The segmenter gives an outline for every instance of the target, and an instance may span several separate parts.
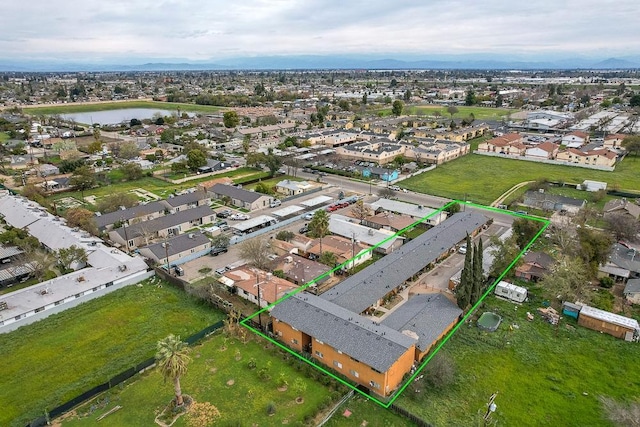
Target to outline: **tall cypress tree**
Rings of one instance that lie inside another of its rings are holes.
[[[460,283],[457,288],[457,302],[459,307],[463,310],[465,310],[471,301],[471,294],[473,283],[473,245],[472,247],[470,236],[467,234],[466,242],[467,252],[466,250],[464,267],[462,271]]]
[[[473,264],[473,280],[472,282],[470,303],[473,305],[480,300],[482,293],[484,278],[482,265],[483,261],[483,246],[482,239],[479,239],[478,245],[474,247]]]

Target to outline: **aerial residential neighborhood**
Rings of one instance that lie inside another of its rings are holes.
[[[578,8],[547,4],[511,5],[509,11],[490,5],[408,5],[371,2],[365,11],[352,5],[277,3],[143,5],[136,0],[123,5],[43,5],[6,8],[0,63],[0,346],[3,350],[0,426],[330,426],[637,426],[640,422],[640,367],[637,362],[640,339],[640,69],[636,5],[623,0],[613,8],[587,2]]]

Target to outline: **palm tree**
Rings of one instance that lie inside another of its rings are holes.
[[[188,363],[191,359],[188,355],[190,349],[185,342],[181,341],[179,337],[172,334],[162,340],[158,341],[156,354],[157,366],[163,376],[165,381],[169,379],[173,380],[176,399],[176,405],[180,406],[184,403],[180,383],[180,377],[186,373]]]
[[[327,212],[321,209],[316,211],[313,216],[308,225],[309,230],[312,237],[319,238],[320,248],[320,254],[322,254],[322,238],[329,234],[329,218]]]

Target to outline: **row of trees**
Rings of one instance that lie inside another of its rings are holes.
[[[484,290],[484,276],[482,264],[483,262],[483,246],[482,239],[479,240],[477,245],[473,245],[471,238],[467,234],[466,241],[466,250],[464,267],[461,274],[460,282],[456,288],[456,297],[458,305],[462,310],[466,310],[469,306],[473,307],[481,298]]]

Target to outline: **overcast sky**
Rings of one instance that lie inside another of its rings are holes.
[[[15,59],[56,59],[107,60],[111,58],[182,58],[192,60],[206,60],[242,56],[308,54],[380,54],[388,57],[390,53],[416,55],[483,53],[556,57],[560,54],[605,57],[640,54],[640,3],[636,0],[341,0],[99,0],[8,0],[0,8],[0,57]]]

